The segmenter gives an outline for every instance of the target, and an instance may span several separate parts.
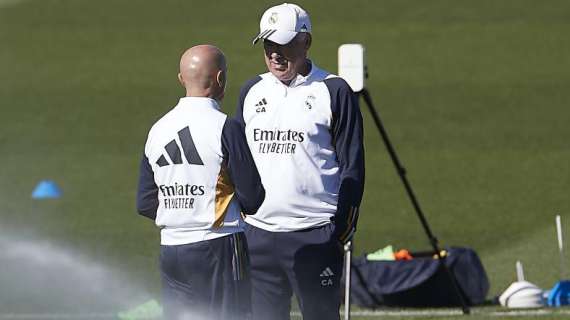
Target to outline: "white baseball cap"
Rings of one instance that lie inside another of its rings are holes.
[[[257,43],[260,39],[266,39],[282,45],[289,43],[299,32],[311,33],[311,24],[309,16],[307,12],[299,6],[294,4],[284,3],[283,4],[272,7],[265,11],[260,21],[260,32],[253,40],[253,44]]]

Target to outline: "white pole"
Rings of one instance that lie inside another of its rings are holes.
[[[517,282],[518,281],[523,281],[525,280],[524,276],[524,272],[522,263],[519,261],[516,262]]]
[[[344,246],[345,256],[345,292],[344,307],[345,305],[344,312],[344,320],[350,320],[350,297],[351,275],[351,263],[352,241],[348,241]]]
[[[561,223],[561,219],[560,215],[557,215],[556,218],[557,236],[558,240],[558,244],[560,256],[561,280],[562,279],[566,279],[567,270],[565,260],[563,248],[563,239]]]

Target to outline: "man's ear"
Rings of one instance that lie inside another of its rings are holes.
[[[312,43],[312,37],[310,33],[306,33],[305,48],[307,50],[309,49]]]
[[[184,83],[181,73],[177,73],[179,74],[177,76],[179,81],[182,86],[185,86]]]
[[[216,79],[217,83],[218,84],[220,88],[225,88],[226,80],[226,74],[223,70],[219,70],[217,73]]]

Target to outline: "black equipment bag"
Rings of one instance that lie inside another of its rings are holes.
[[[365,254],[364,256],[353,259],[351,275],[351,300],[353,304],[368,308],[374,308],[382,306],[405,307],[440,307],[461,306],[460,302],[448,276],[438,260],[431,257],[419,257],[411,260],[391,261],[368,261]],[[469,305],[476,305],[484,302],[489,289],[489,282],[482,264],[478,256],[472,249],[454,247],[447,250],[445,262],[449,269],[455,276],[463,296]],[[342,281],[344,286],[344,277]]]

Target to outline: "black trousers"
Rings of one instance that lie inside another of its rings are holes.
[[[324,226],[295,232],[271,232],[246,224],[246,234],[251,262],[252,294],[252,304],[253,320],[285,320],[290,319],[290,303],[293,292],[297,298],[304,320],[334,320],[340,318],[339,313],[341,294],[340,280],[342,275],[343,257],[342,249],[333,235],[335,225],[329,224]]]
[[[168,246],[162,245],[160,253],[160,264],[162,284],[164,319],[171,320],[193,319],[222,320],[230,319],[235,320],[249,319],[251,312],[251,287],[249,273],[249,260],[247,252],[247,244],[243,232],[201,242],[182,245]]]

